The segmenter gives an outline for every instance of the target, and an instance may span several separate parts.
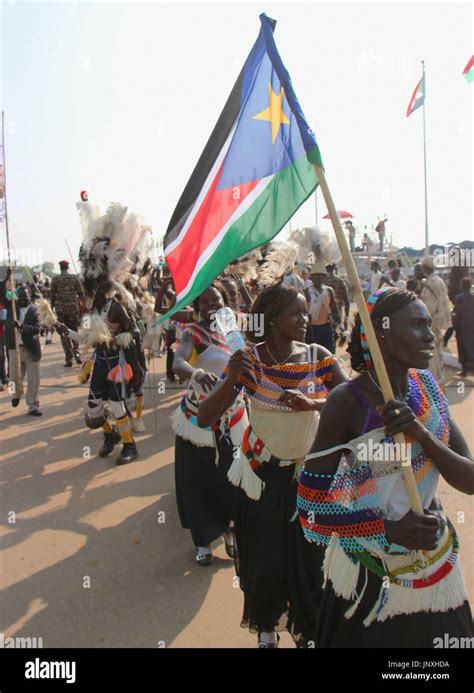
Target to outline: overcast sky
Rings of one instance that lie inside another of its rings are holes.
[[[430,241],[435,242],[459,241],[472,236],[472,133],[473,87],[460,76],[472,52],[472,8],[470,3],[398,3],[380,2],[282,3],[34,2],[8,1],[2,2],[2,106],[6,114],[7,185],[11,236],[15,249],[44,261],[68,257],[66,238],[76,258],[80,242],[80,231],[75,204],[81,189],[88,189],[90,199],[104,208],[111,201],[120,201],[144,216],[158,237],[164,233],[174,208],[219,115],[259,30],[259,13],[263,11],[277,20],[275,39],[308,122],[316,133],[336,207],[351,211],[359,228],[376,223],[378,216],[388,213],[387,233],[399,245],[424,246],[424,228],[422,108],[406,119],[406,108],[421,74],[421,59],[425,59],[427,74],[427,144]],[[314,197],[293,217],[293,228],[315,223]],[[319,192],[318,201],[320,217],[327,212]],[[5,234],[2,228],[0,246],[5,247]]]

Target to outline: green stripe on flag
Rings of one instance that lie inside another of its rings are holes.
[[[235,222],[227,231],[212,255],[197,274],[191,288],[159,322],[161,322],[186,306],[195,298],[200,295],[227,266],[241,256],[267,243],[275,237],[299,208],[310,196],[319,185],[313,164],[322,165],[319,149],[315,148],[306,155],[275,175],[271,182],[254,202]]]

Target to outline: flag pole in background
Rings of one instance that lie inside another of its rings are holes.
[[[339,219],[322,167],[316,164],[314,167],[319,183],[331,220],[341,253],[343,262],[365,332],[376,373],[385,402],[394,398],[393,388],[390,382],[385,364],[365,300],[355,264]],[[423,514],[423,510],[411,462],[403,453],[406,447],[405,436],[400,433],[395,436],[395,440],[402,454],[402,474],[404,483],[413,511]]]
[[[427,190],[427,174],[426,151],[426,135],[425,112],[425,104],[426,82],[425,68],[424,61],[422,61],[422,76],[415,88],[413,94],[409,103],[406,115],[408,117],[417,109],[422,106],[423,108],[423,130],[424,164],[424,186],[425,208],[425,254],[429,253],[428,215]]]
[[[11,247],[8,220],[7,195],[6,172],[5,144],[4,129],[4,111],[2,111],[1,147],[2,151],[3,183],[3,195],[5,211],[5,220],[8,262],[8,267],[13,268],[11,256]],[[15,327],[13,331],[14,335],[15,347],[16,379],[14,383],[15,390],[12,394],[19,399],[23,393],[23,387],[21,375],[21,365],[19,343],[19,330]],[[11,295],[12,317],[15,322],[17,319],[15,292],[14,287],[13,270],[10,278],[11,288]],[[8,290],[8,281],[6,287]]]
[[[427,168],[426,145],[426,132],[425,113],[426,91],[426,84],[425,65],[422,59],[423,83],[424,88],[423,109],[423,135],[424,157],[424,184],[425,206],[425,254],[429,254],[429,242],[428,219],[428,209],[427,186]]]

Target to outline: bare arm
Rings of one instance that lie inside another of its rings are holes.
[[[180,345],[173,360],[173,372],[182,380],[186,380],[190,378],[194,375],[196,382],[201,385],[205,391],[212,389],[218,381],[217,375],[192,366],[188,362],[191,357],[193,349],[193,343],[190,335],[185,332],[181,338]]]
[[[332,374],[332,380],[328,387],[332,390],[338,385],[349,380],[349,378],[345,370],[341,366],[337,359],[329,350],[322,346],[318,345],[318,349],[317,356],[318,361],[328,357],[333,357]]]
[[[211,393],[199,404],[198,419],[198,424],[203,427],[216,423],[219,419],[235,400],[238,394],[237,384],[243,371],[252,367],[251,362],[247,354],[243,351],[239,350],[232,355],[228,365],[228,373],[225,379],[219,383]]]
[[[243,281],[238,275],[233,275],[237,283],[240,294],[244,302],[248,311],[251,308],[253,301],[252,297],[247,287]]]
[[[422,425],[410,407],[405,402],[390,400],[380,410],[383,417],[387,433],[391,435],[401,432],[420,443],[427,456],[431,459],[446,482],[461,492],[470,495],[474,493],[474,465],[469,448],[457,424],[449,417],[450,436],[447,446]]]
[[[180,345],[175,355],[173,362],[173,372],[182,380],[186,380],[190,378],[197,369],[193,368],[188,362],[191,357],[193,349],[193,343],[189,334],[184,333],[180,341]]]

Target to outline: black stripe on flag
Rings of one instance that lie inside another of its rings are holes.
[[[191,176],[177,204],[164,237],[164,249],[177,238],[189,215],[195,202],[198,197],[215,162],[226,141],[240,111],[243,79],[245,69],[244,65],[221,114]]]

